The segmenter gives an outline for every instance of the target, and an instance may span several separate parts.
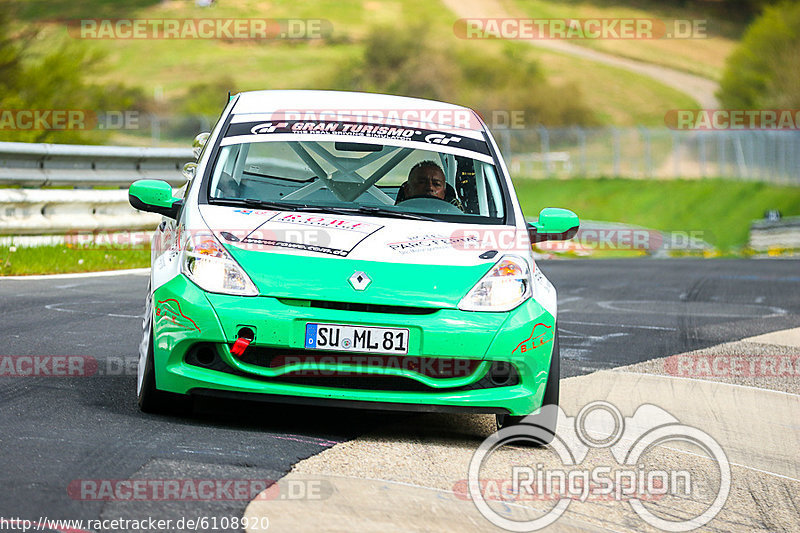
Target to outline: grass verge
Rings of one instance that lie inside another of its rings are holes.
[[[20,247],[6,246],[0,247],[0,276],[90,272],[150,267],[150,248],[137,247],[131,248],[100,246],[83,246],[79,247],[64,245],[48,245],[32,247]]]
[[[333,27],[332,35],[323,39],[250,41],[197,39],[87,39],[80,42],[90,50],[107,55],[102,67],[85,74],[89,80],[98,83],[124,81],[128,85],[141,87],[146,95],[163,92],[165,107],[175,107],[189,96],[189,88],[196,84],[213,83],[229,77],[236,90],[332,88],[342,68],[364,53],[364,37],[374,25],[389,23],[401,29],[423,20],[439,46],[468,53],[475,47],[482,51],[481,57],[500,56],[507,47],[520,49],[540,60],[545,74],[553,83],[573,83],[580,89],[587,106],[594,110],[599,121],[619,125],[662,125],[665,110],[697,107],[696,103],[685,95],[646,76],[549,51],[531,48],[527,43],[489,40],[469,42],[456,36],[452,28],[457,17],[440,2],[378,0],[353,5],[326,0],[306,6],[285,0],[270,3],[268,17],[323,19]],[[63,17],[69,19],[108,17],[152,19],[197,18],[254,18],[266,16],[262,5],[253,0],[242,0],[220,3],[209,9],[199,8],[192,3],[137,0],[127,7],[121,3],[93,0],[76,4],[58,0]],[[61,24],[53,23],[51,2],[32,0],[20,13],[23,21],[43,24],[43,30],[33,52],[46,53],[73,39]],[[110,142],[150,143],[149,131],[134,132],[124,132]],[[220,109],[224,104],[226,95],[219,93]],[[471,101],[454,101],[459,104],[474,105]]]
[[[701,231],[704,239],[725,253],[746,246],[752,220],[762,218],[766,209],[779,209],[784,216],[800,215],[800,187],[778,186],[755,182],[744,182],[722,179],[657,181],[653,180],[601,179],[544,180],[514,179],[515,187],[524,212],[529,217],[535,216],[543,207],[563,207],[573,210],[580,218],[633,224],[663,231]]]

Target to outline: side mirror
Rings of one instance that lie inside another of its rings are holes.
[[[194,139],[192,145],[192,149],[195,160],[199,159],[203,149],[210,135],[210,132],[204,132],[197,135]]]
[[[129,189],[129,201],[132,207],[139,210],[161,214],[170,218],[177,219],[178,213],[182,205],[182,200],[172,195],[172,188],[167,182],[158,180],[138,180],[131,185]]]
[[[560,208],[545,208],[540,212],[538,221],[528,225],[528,232],[532,243],[541,242],[549,240],[568,240],[575,236],[579,228],[579,218],[575,213],[569,210]]]
[[[187,162],[182,169],[182,173],[183,177],[189,181],[193,180],[196,174],[197,167],[197,163],[191,162]]]

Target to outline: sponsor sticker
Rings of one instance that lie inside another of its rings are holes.
[[[449,236],[433,233],[408,236],[407,240],[388,243],[387,246],[394,251],[403,254],[423,252],[436,250],[451,249],[463,249],[477,248],[479,243],[475,237],[466,235],[453,235]]]
[[[193,320],[182,313],[180,303],[174,299],[168,299],[163,301],[159,301],[155,308],[155,313],[158,320],[165,320],[182,329],[202,331]]]

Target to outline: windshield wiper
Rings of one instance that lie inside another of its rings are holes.
[[[361,206],[353,208],[348,207],[310,206],[303,206],[297,210],[346,215],[366,215],[380,217],[388,217],[429,221],[438,221],[437,219],[419,214],[396,211],[375,206]]]
[[[296,210],[305,208],[307,206],[300,204],[295,204],[262,200],[249,198],[209,198],[209,204],[244,206],[254,208],[274,209],[285,210]]]
[[[399,218],[429,221],[438,221],[437,219],[419,214],[392,210],[375,206],[361,206],[351,210],[359,214],[365,214],[374,216],[378,216]]]
[[[388,217],[429,221],[437,221],[437,219],[419,214],[396,211],[375,206],[360,206],[355,208],[345,207],[323,206],[318,206],[303,204],[296,204],[270,201],[248,198],[243,199],[237,198],[210,198],[208,203],[219,204],[236,205],[254,208],[275,209],[294,211],[327,213],[345,215],[366,215],[382,217]]]

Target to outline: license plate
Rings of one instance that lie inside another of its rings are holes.
[[[409,330],[404,328],[392,328],[368,327],[334,324],[306,323],[305,349],[348,351],[375,353],[408,354]]]

